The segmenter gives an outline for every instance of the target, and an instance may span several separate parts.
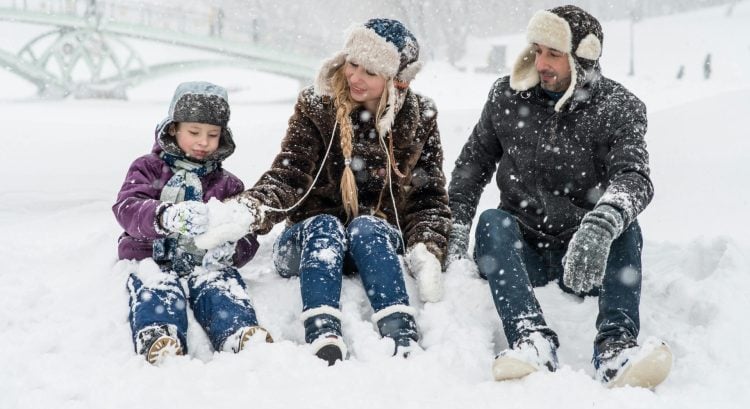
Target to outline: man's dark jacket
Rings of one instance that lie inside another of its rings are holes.
[[[646,106],[621,84],[599,75],[578,89],[560,112],[555,112],[554,103],[538,84],[526,91],[514,91],[509,84],[509,77],[500,78],[493,86],[478,122],[456,161],[449,189],[450,205],[454,219],[454,226],[471,226],[482,191],[497,170],[496,182],[502,194],[499,208],[516,216],[527,240],[556,247],[565,246],[578,227],[584,214],[599,204],[609,204],[621,211],[626,228],[653,198],[653,186],[649,176],[648,155],[644,138],[647,127]]]

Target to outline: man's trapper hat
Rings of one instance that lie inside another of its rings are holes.
[[[600,70],[598,61],[602,53],[603,35],[602,27],[596,18],[581,8],[571,5],[566,5],[547,10],[540,10],[533,15],[527,27],[527,39],[529,44],[522,52],[516,61],[510,76],[510,87],[517,91],[525,91],[537,85],[540,79],[535,67],[535,55],[533,47],[534,43],[546,46],[568,54],[569,63],[571,68],[571,84],[555,106],[555,111],[560,111],[564,105],[573,95],[581,77],[585,77],[587,73]]]

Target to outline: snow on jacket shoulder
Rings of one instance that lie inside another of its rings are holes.
[[[573,109],[555,113],[554,103],[538,85],[530,90],[517,92],[511,89],[508,76],[494,83],[478,122],[456,161],[449,190],[451,208],[457,224],[470,226],[483,189],[496,171],[496,182],[501,192],[500,208],[516,215],[526,236],[560,246],[564,244],[577,229],[584,214],[598,204],[607,203],[621,210],[627,227],[653,198],[653,186],[649,176],[648,155],[644,138],[647,126],[646,107],[639,99],[615,81],[602,77],[575,95]]]

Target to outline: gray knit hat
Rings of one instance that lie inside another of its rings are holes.
[[[228,125],[230,114],[227,92],[223,87],[207,82],[185,82],[178,85],[170,106],[168,116],[175,122],[196,122],[210,124],[219,126],[223,128]]]

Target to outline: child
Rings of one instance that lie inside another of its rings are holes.
[[[227,125],[230,113],[226,89],[206,82],[187,82],[179,85],[173,97],[168,116],[156,129],[156,142],[150,154],[141,157],[131,164],[113,209],[116,218],[125,231],[118,241],[118,258],[141,260],[151,257],[158,267],[146,262],[140,263],[138,271],[131,274],[127,284],[130,296],[130,322],[136,352],[145,356],[148,362],[156,364],[169,355],[181,355],[187,352],[186,334],[187,326],[186,295],[179,279],[187,277],[188,289],[187,299],[196,319],[205,331],[215,350],[238,352],[248,345],[251,338],[273,342],[268,332],[259,326],[242,279],[237,269],[253,258],[258,246],[255,234],[248,234],[235,243],[229,242],[207,251],[196,247],[192,238],[205,232],[208,224],[207,202],[211,197],[220,200],[243,191],[244,187],[239,178],[221,168],[222,161],[232,154],[235,148],[231,132]]]

